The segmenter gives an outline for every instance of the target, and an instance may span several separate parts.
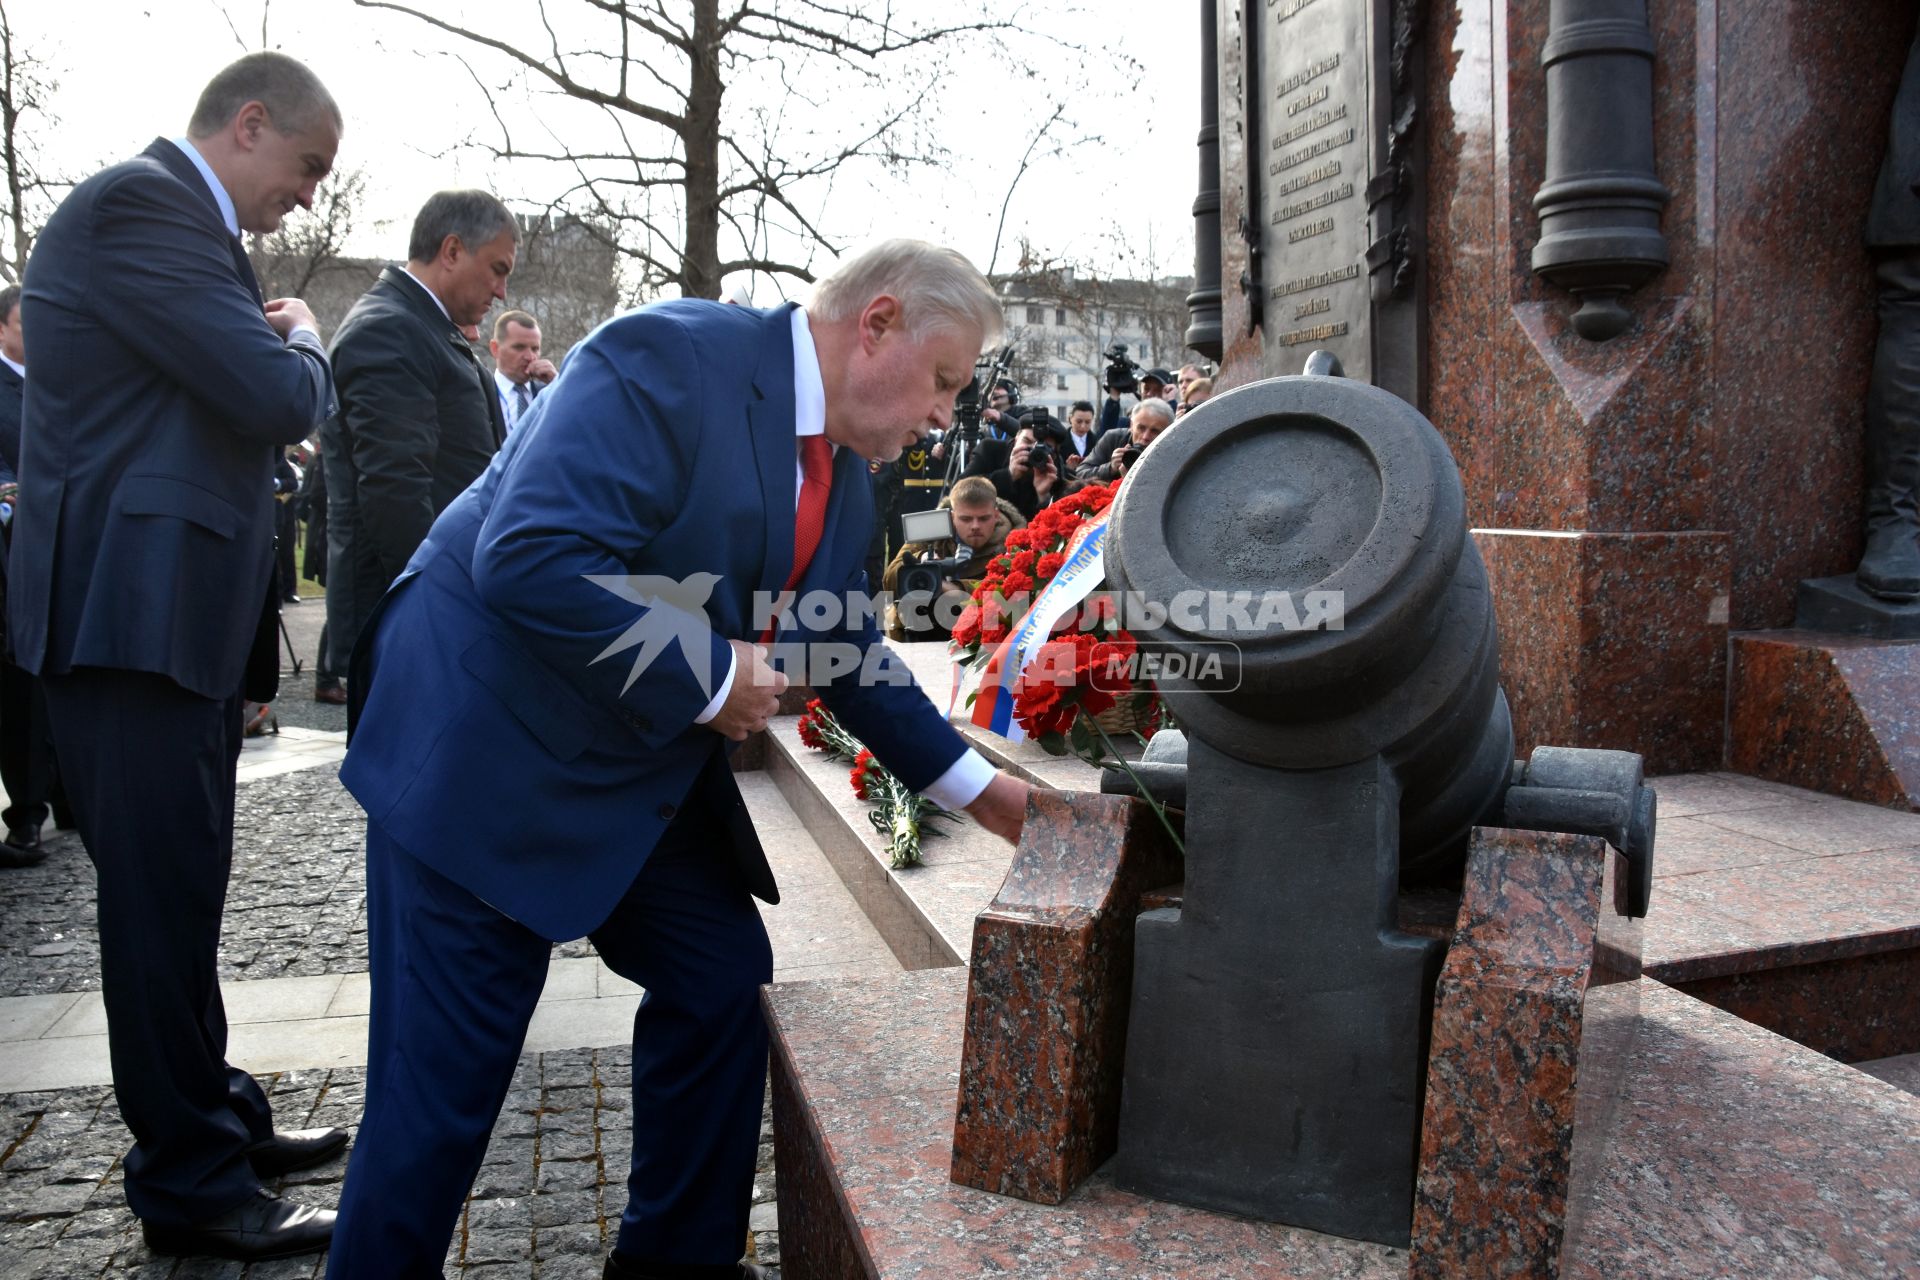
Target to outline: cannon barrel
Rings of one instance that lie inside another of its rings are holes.
[[[1107,568],[1138,638],[1189,655],[1219,652],[1237,666],[1238,682],[1162,679],[1159,689],[1186,730],[1228,755],[1264,766],[1301,771],[1335,768],[1381,754],[1394,768],[1402,789],[1400,854],[1403,874],[1442,870],[1461,855],[1471,825],[1499,811],[1512,768],[1513,738],[1508,708],[1498,683],[1498,644],[1485,568],[1467,531],[1463,489],[1445,442],[1421,413],[1386,391],[1335,376],[1299,376],[1260,381],[1217,396],[1165,432],[1134,466],[1114,506]]]

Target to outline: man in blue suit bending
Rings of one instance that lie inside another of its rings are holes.
[[[355,695],[365,694],[342,778],[367,810],[372,1001],[366,1110],[347,1180],[328,1274],[338,1280],[438,1276],[453,1226],[510,1082],[555,941],[588,935],[609,967],[647,989],[635,1021],[632,1082],[635,1140],[626,1207],[607,1277],[732,1277],[760,1272],[738,1261],[744,1242],[768,1048],[756,991],[772,974],[770,946],[750,896],[776,903],[778,892],[727,765],[726,745],[766,726],[786,677],[769,665],[768,632],[781,659],[807,657],[807,677],[832,709],[903,781],[1012,840],[1024,818],[1027,788],[973,754],[881,644],[870,611],[840,609],[866,587],[862,565],[873,517],[867,468],[949,422],[955,397],[1000,321],[994,291],[962,256],[915,241],[888,241],[847,262],[819,285],[809,306],[760,311],[692,299],[658,304],[607,322],[576,349],[480,479],[445,511],[368,628]],[[786,590],[812,605],[775,619],[763,602]]]
[[[47,223],[26,270],[22,311],[33,376],[26,380],[20,482],[9,568],[9,627],[17,663],[42,678],[63,779],[96,873],[102,979],[116,1097],[136,1143],[125,1163],[126,1195],[155,1251],[259,1259],[324,1249],[332,1215],[268,1195],[260,1180],[333,1156],[347,1141],[341,1130],[277,1136],[260,1086],[224,1061],[227,1031],[215,969],[231,855],[242,696],[270,700],[278,671],[272,566],[274,460],[333,410],[333,384],[310,310],[299,299],[262,300],[239,233],[273,231],[293,207],[308,207],[339,146],[341,111],[314,75],[291,57],[261,52],[232,63],[204,89],[183,138],[157,140],[140,155],[79,183]]]

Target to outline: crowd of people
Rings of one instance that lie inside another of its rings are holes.
[[[588,936],[608,966],[645,989],[634,1030],[628,1199],[604,1273],[611,1280],[760,1275],[742,1259],[768,1052],[757,996],[773,962],[755,899],[780,895],[728,767],[728,752],[776,714],[790,654],[851,645],[859,677],[814,679],[815,691],[903,782],[1010,842],[1019,838],[1029,787],[976,754],[897,668],[870,617],[760,621],[768,592],[841,589],[857,578],[874,514],[868,476],[948,428],[975,361],[1003,324],[993,287],[961,254],[913,240],[888,240],[839,264],[802,304],[762,310],[694,299],[655,304],[608,320],[555,368],[527,311],[499,313],[482,361],[479,325],[507,294],[521,235],[510,210],[487,191],[440,191],[418,210],[407,245],[325,342],[305,301],[263,297],[241,242],[311,203],[340,149],[348,115],[310,70],[285,54],[244,56],[208,82],[184,131],[77,184],[39,234],[21,288],[0,293],[0,513],[6,533],[6,661],[0,664],[0,767],[10,799],[0,866],[31,865],[45,818],[77,828],[96,873],[102,983],[117,1103],[134,1142],[123,1164],[125,1197],[154,1253],[259,1260],[327,1250],[334,1280],[436,1275],[512,1077],[554,942]],[[342,1156],[346,1130],[279,1131],[259,1083],[228,1063],[217,963],[242,735],[278,691],[280,610],[298,599],[296,571],[324,580],[326,620],[314,697],[348,704],[352,734],[340,779],[366,812],[371,995],[366,1096],[337,1213],[266,1189],[279,1176]],[[1003,463],[953,487],[960,541],[977,551],[1022,517],[998,483],[1042,503],[1051,491],[1010,420]],[[685,640],[686,612],[646,583],[710,581],[704,628]],[[308,519],[304,564],[293,564],[293,522]],[[606,661],[656,631],[680,638]]]
[[[892,596],[907,565],[950,560],[962,544],[975,551],[970,560],[945,577],[937,598],[959,602],[983,574],[976,571],[998,554],[1006,533],[1031,521],[1042,509],[1088,485],[1109,483],[1123,476],[1165,429],[1212,396],[1213,384],[1200,364],[1187,364],[1176,374],[1161,368],[1149,369],[1130,385],[1108,385],[1099,415],[1089,400],[1073,402],[1064,424],[1044,406],[1021,407],[1017,384],[1003,377],[992,384],[980,413],[980,438],[964,445],[956,432],[936,433],[917,466],[908,459],[873,471],[876,505],[882,515],[869,556],[869,573]],[[917,600],[897,602],[888,618],[888,635],[898,640],[945,640],[955,609],[942,609]],[[903,535],[904,516],[931,508],[951,511],[950,535],[913,542]],[[949,488],[939,474],[950,449],[965,449],[958,481]],[[1122,424],[1123,402],[1133,400]]]

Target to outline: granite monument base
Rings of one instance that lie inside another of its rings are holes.
[[[1920,640],[1920,601],[1897,602],[1879,598],[1863,590],[1853,574],[1801,581],[1797,593],[1794,626],[1796,630],[1843,634],[1886,640],[1899,639]]]
[[[1737,633],[1731,641],[1727,764],[1739,773],[1895,808],[1920,811],[1920,641],[1892,641],[1800,631]]]
[[[773,1100],[783,1274],[790,1280],[1068,1280],[1081,1277],[1174,1280],[1406,1280],[1408,1251],[1182,1206],[1120,1191],[1103,1168],[1055,1207],[956,1185],[949,1176],[966,1003],[966,970],[952,967],[879,978],[786,983],[765,988],[762,999],[773,1035]],[[1803,1280],[1809,1276],[1920,1274],[1920,1204],[1912,1193],[1920,1161],[1920,1099],[1647,978],[1621,987],[1640,1007],[1639,1037],[1621,1069],[1629,1084],[1616,1106],[1602,1161],[1578,1206],[1586,1225],[1560,1258],[1561,1280]]]
[[[1409,1274],[1419,1280],[1558,1275],[1562,1258],[1577,1248],[1584,1211],[1602,1163],[1639,1018],[1641,924],[1625,914],[1627,865],[1622,854],[1597,837],[1483,828],[1475,833],[1457,927],[1438,986],[1428,1070]]]
[[[1182,861],[1146,803],[1126,797],[1083,792],[1035,791],[1013,865],[992,903],[976,918],[971,952],[966,1041],[953,1143],[952,1177],[960,1184],[1057,1205],[1116,1149],[1122,1059],[1132,986],[1134,925],[1146,890],[1180,880]]]

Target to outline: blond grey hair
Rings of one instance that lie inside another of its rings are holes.
[[[831,323],[854,318],[876,297],[887,294],[901,301],[907,333],[917,341],[934,334],[979,329],[984,347],[999,340],[1003,325],[998,298],[989,282],[964,256],[953,250],[917,240],[901,238],[880,242],[841,262],[815,286],[807,306],[811,314]]]
[[[1131,421],[1138,421],[1143,415],[1157,418],[1162,426],[1171,424],[1175,418],[1171,405],[1163,398],[1151,397],[1138,401],[1130,416]]]

